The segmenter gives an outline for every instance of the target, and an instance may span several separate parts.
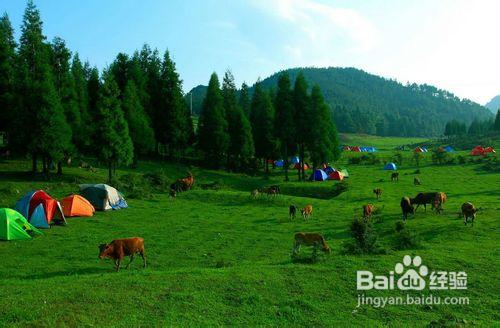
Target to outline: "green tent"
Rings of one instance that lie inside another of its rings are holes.
[[[30,224],[20,213],[14,210],[7,208],[0,208],[0,240],[23,240],[30,239],[36,234],[41,234],[41,232]]]
[[[341,171],[340,169],[340,173],[342,173],[344,177],[344,178],[348,178],[349,177],[349,173],[348,173],[347,169],[342,169]]]

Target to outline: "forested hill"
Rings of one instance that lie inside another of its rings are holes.
[[[500,95],[496,95],[490,102],[488,102],[485,106],[493,112],[493,114],[496,114],[498,109],[499,111],[500,109]]]
[[[446,123],[453,119],[469,124],[475,119],[481,120],[490,119],[492,115],[486,108],[469,100],[461,100],[451,93],[429,85],[422,85],[412,84],[404,85],[398,82],[379,77],[354,68],[296,68],[286,70],[292,80],[302,71],[310,85],[317,83],[321,88],[327,102],[331,107],[336,125],[340,132],[348,132],[398,136],[433,136],[442,134]],[[269,89],[274,89],[281,71],[261,81],[263,86]],[[204,95],[199,86],[193,96],[193,103],[196,96]],[[195,108],[193,104],[193,112],[197,113],[201,108],[201,101],[200,106]]]

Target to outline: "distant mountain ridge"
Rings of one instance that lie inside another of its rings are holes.
[[[466,99],[462,100],[451,93],[429,85],[408,84],[404,85],[394,80],[387,79],[353,68],[293,68],[278,72],[261,81],[263,87],[272,91],[276,86],[279,75],[283,72],[288,72],[293,84],[299,72],[303,73],[310,86],[316,83],[320,86],[326,101],[330,107],[339,132],[363,133],[387,136],[433,136],[442,135],[446,122],[455,119],[470,124],[474,119],[483,120],[489,119],[493,116],[488,109],[476,103]],[[199,86],[193,89],[193,110],[195,114],[200,112],[206,87]],[[194,106],[196,96],[202,99],[196,102],[200,107]]]
[[[500,95],[497,95],[488,102],[485,106],[486,107],[494,114],[498,113],[497,112],[500,108]]]

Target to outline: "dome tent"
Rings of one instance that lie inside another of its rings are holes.
[[[0,240],[25,240],[32,239],[33,236],[37,234],[43,234],[33,226],[18,212],[12,209],[6,208],[0,208]]]
[[[344,179],[344,175],[340,172],[338,171],[334,171],[336,172],[332,172],[328,177],[329,180],[342,180]]]
[[[397,168],[396,164],[391,162],[392,163],[388,163],[384,166],[384,170],[397,170]]]
[[[77,216],[82,217],[90,217],[94,215],[95,209],[89,201],[83,197],[79,195],[70,195],[62,200],[61,204],[62,206],[63,212],[66,217],[73,217]]]
[[[445,146],[447,147],[444,147],[444,150],[447,152],[454,152],[454,151],[453,147],[449,146]]]
[[[291,164],[298,164],[300,161],[298,156],[293,156],[292,158],[291,156],[290,163]]]
[[[331,166],[327,166],[324,170],[327,175],[330,175],[331,173],[337,171]]]
[[[15,209],[27,219],[30,224],[38,228],[50,228],[50,224],[53,222],[56,224],[66,224],[66,222],[60,203],[41,190],[33,191],[28,193],[16,203]]]
[[[114,210],[121,209],[129,207],[122,194],[112,187],[108,185],[104,184],[81,184],[80,187],[81,195],[89,201],[93,205],[96,210],[105,210],[114,209]]]
[[[309,180],[314,181],[324,181],[328,179],[328,175],[324,171],[320,169],[316,169],[311,175],[309,179]]]
[[[284,165],[284,160],[280,159],[278,161],[277,159],[274,163],[276,167],[283,167]]]

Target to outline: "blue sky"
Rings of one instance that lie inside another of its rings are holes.
[[[168,48],[177,64],[186,91],[199,84],[206,84],[213,70],[220,75],[227,69],[232,69],[238,84],[244,81],[252,85],[258,77],[264,78],[281,69],[299,66],[351,66],[403,82],[429,83],[483,104],[500,92],[500,18],[500,1],[494,0],[418,0],[341,1],[299,0],[191,0],[85,0],[35,0],[44,21],[44,32],[50,41],[55,36],[63,37],[72,51],[78,51],[81,57],[102,69],[112,61],[118,52],[130,53],[147,43],[163,52]],[[0,12],[7,12],[18,35],[26,3],[21,0],[0,0]]]

